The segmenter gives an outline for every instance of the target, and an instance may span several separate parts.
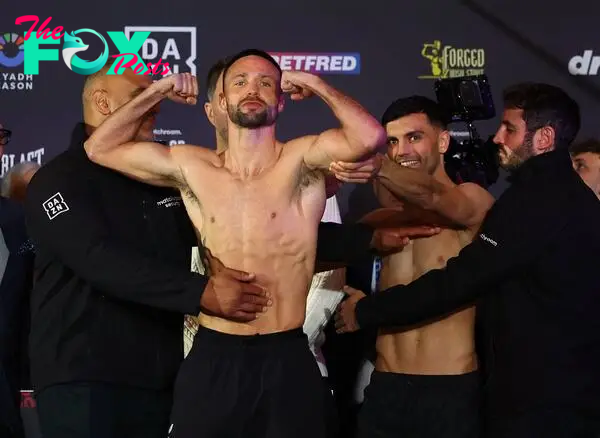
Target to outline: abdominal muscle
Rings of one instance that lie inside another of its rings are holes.
[[[206,245],[217,258],[227,267],[255,274],[254,282],[267,290],[273,305],[266,308],[265,312],[259,313],[253,322],[237,322],[203,313],[199,315],[198,321],[200,325],[221,332],[240,335],[266,334],[290,330],[302,327],[305,319],[307,297],[314,268],[316,245],[316,236],[312,231],[304,229],[294,232],[288,229],[291,223],[287,222],[286,230],[280,230],[277,223],[260,231],[254,230],[252,234],[257,235],[257,239],[247,238],[245,242],[235,237],[235,228],[213,232],[215,227],[205,227]]]
[[[416,327],[393,328],[380,330],[377,339],[377,357],[375,368],[379,371],[409,374],[442,375],[463,374],[477,369],[474,341],[474,325],[475,311],[473,307],[458,312],[440,320]],[[380,289],[383,290],[394,285],[410,283],[429,270],[443,267],[448,259],[456,255],[462,246],[457,235],[464,232],[444,229],[440,235],[414,241],[400,253],[388,257],[383,261]]]

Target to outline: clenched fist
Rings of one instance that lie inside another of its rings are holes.
[[[292,100],[301,100],[313,96],[314,93],[309,84],[317,77],[309,73],[297,71],[283,71],[281,79],[281,88],[284,93],[289,93]]]
[[[190,73],[181,73],[167,76],[155,82],[152,86],[171,100],[175,102],[184,104],[195,105],[197,101],[198,91],[198,85],[196,77],[191,75]]]

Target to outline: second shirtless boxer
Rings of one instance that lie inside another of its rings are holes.
[[[448,149],[450,138],[446,125],[447,117],[436,102],[420,95],[397,100],[390,105],[382,117],[382,122],[387,132],[388,151],[375,183],[375,190],[379,201],[386,208],[370,213],[362,221],[380,226],[384,223],[435,224],[443,227],[441,233],[431,237],[414,240],[400,252],[383,259],[380,282],[381,290],[400,284],[410,283],[429,270],[444,267],[447,260],[457,255],[461,249],[471,241],[486,213],[493,203],[493,198],[484,188],[472,183],[454,184],[444,169],[443,155]],[[376,343],[377,359],[359,416],[359,437],[477,438],[479,434],[480,383],[474,341],[475,308],[467,308],[438,320],[416,327],[401,327],[380,329]],[[352,164],[336,163],[331,168],[343,180],[354,170]]]
[[[224,71],[219,104],[229,113],[228,148],[221,156],[209,149],[188,145],[177,145],[170,148],[157,143],[131,141],[132,135],[143,116],[166,97],[195,104],[197,84],[190,75],[173,75],[155,83],[105,121],[86,142],[86,150],[93,161],[150,184],[178,187],[181,192],[189,215],[200,234],[209,257],[211,272],[225,266],[251,273],[254,282],[265,289],[272,302],[258,318],[250,322],[238,322],[203,314],[198,317],[201,325],[191,351],[181,369],[175,389],[173,414],[174,436],[178,438],[205,437],[324,437],[326,433],[325,402],[320,374],[303,331],[307,295],[314,268],[317,231],[326,201],[323,174],[334,160],[353,162],[371,154],[385,141],[385,132],[379,123],[356,102],[328,85],[316,76],[300,72],[282,72],[275,61],[263,51],[247,50],[231,58]],[[294,101],[315,94],[326,102],[340,122],[340,128],[282,143],[275,139],[275,122],[284,105],[284,93],[289,93]]]

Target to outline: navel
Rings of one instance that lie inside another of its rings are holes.
[[[272,212],[271,215],[271,219],[274,219],[276,216],[276,212]]]

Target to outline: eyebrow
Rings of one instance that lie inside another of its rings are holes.
[[[501,123],[506,126],[514,129],[518,128],[515,125],[507,120],[503,120]]]

